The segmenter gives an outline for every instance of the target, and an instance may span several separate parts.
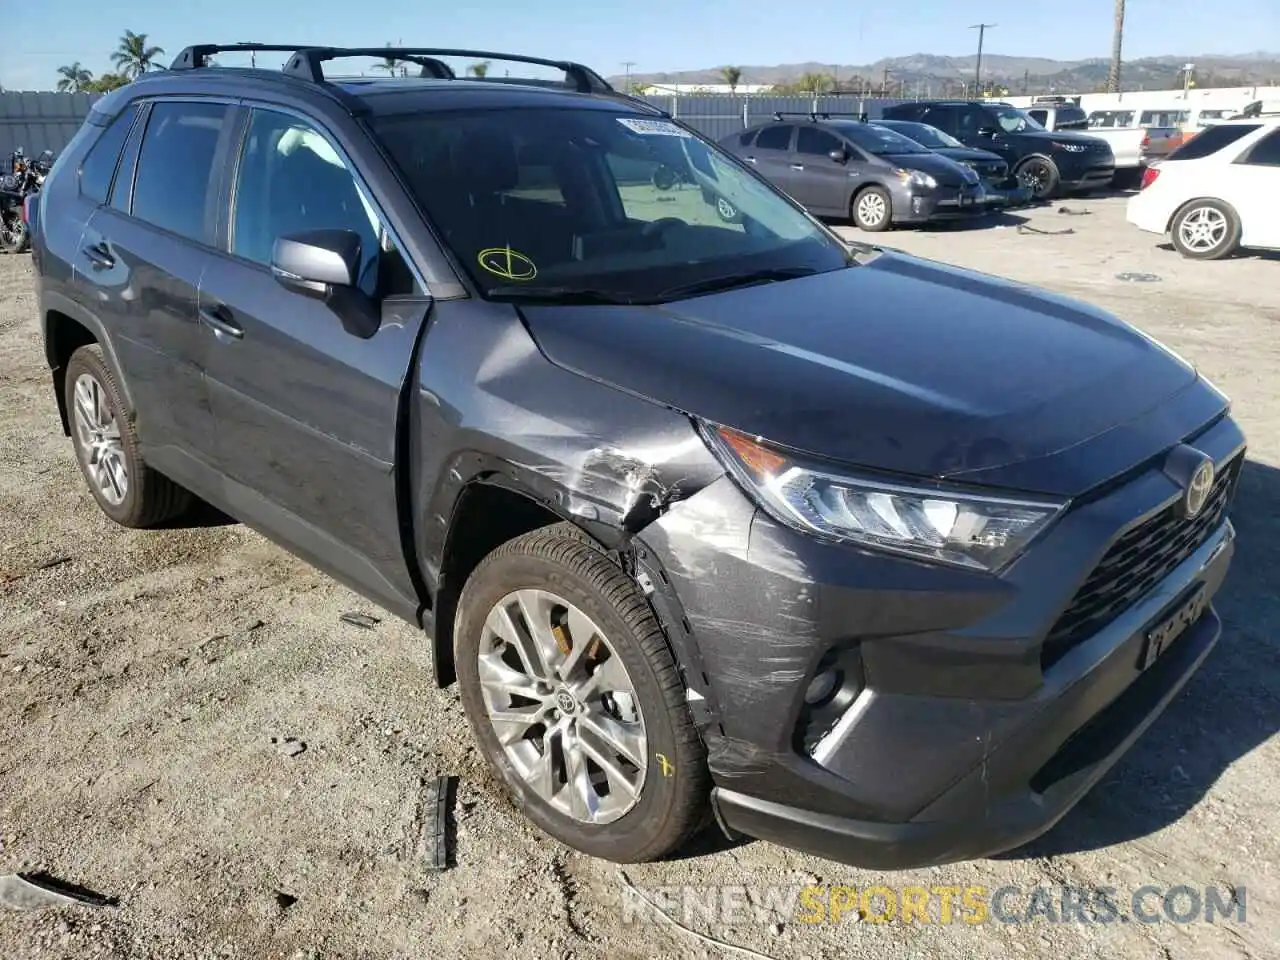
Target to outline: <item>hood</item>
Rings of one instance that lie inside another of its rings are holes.
[[[1013,467],[1023,489],[1073,495],[1163,450],[1216,412],[1224,402],[1189,366],[1129,326],[1086,304],[987,276],[887,251],[866,265],[655,306],[522,305],[520,309],[540,349],[552,363],[625,391],[823,459],[918,476],[953,477],[972,472],[999,486],[999,468]],[[1147,416],[1152,427],[1140,438],[1112,447],[1105,463],[1073,458],[1089,440]],[[1198,383],[1204,402],[1182,403],[1173,417],[1164,401]],[[1054,467],[1038,473],[1027,464],[1052,459]]]
[[[1044,140],[1051,140],[1066,143],[1080,143],[1097,148],[1111,149],[1109,142],[1104,138],[1073,130],[1028,130],[1020,132],[1019,136],[1028,136]]]
[[[942,147],[938,148],[932,148],[935,152],[949,159],[959,162],[994,163],[1005,163],[1004,158],[994,152],[965,147]]]
[[[877,155],[877,158],[895,166],[911,170],[918,170],[932,175],[940,184],[958,187],[970,182],[966,177],[967,169],[945,156],[930,152],[931,153],[887,154]]]

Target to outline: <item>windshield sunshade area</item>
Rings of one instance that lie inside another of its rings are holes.
[[[376,130],[426,214],[485,297],[500,299],[642,303],[674,299],[705,287],[724,288],[723,277],[741,275],[744,284],[839,269],[854,263],[845,246],[761,180],[714,146],[665,118],[598,108],[524,108],[382,116]]]
[[[841,134],[856,145],[871,154],[881,156],[919,154],[931,152],[914,140],[886,127],[880,126],[874,123],[842,123],[837,126]]]

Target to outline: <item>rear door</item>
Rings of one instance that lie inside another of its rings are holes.
[[[229,145],[229,104],[210,100],[157,100],[145,105],[121,157],[107,203],[100,204],[82,234],[76,276],[82,302],[95,303],[110,333],[135,409],[136,425],[145,460],[180,483],[216,499],[217,486],[209,469],[216,459],[214,423],[204,379],[205,342],[197,320],[197,289],[213,239],[214,204]]]
[[[412,620],[418,604],[403,550],[397,484],[408,480],[396,472],[409,466],[397,450],[402,390],[429,307],[424,288],[395,246],[365,182],[334,138],[316,122],[266,107],[248,109],[235,152],[237,176],[227,192],[223,252],[211,258],[199,289],[199,312],[206,325],[208,386],[219,433],[220,466],[227,478],[227,498],[236,515],[331,574]],[[270,261],[276,237],[319,228],[350,230],[360,235],[364,254],[360,290],[382,319],[373,332],[354,330],[340,304],[296,293],[274,279]]]
[[[752,165],[773,184],[794,197],[796,184],[791,170],[790,155],[794,138],[795,125],[780,123],[764,127],[758,133],[754,142],[742,155],[744,160]]]
[[[1255,143],[1230,166],[1230,178],[1236,186],[1233,202],[1241,218],[1243,244],[1257,247],[1280,248],[1280,128],[1276,128]]]
[[[830,158],[831,151],[844,151],[847,155],[853,153],[840,138],[814,124],[799,127],[789,165],[793,178],[793,197],[811,211],[829,215],[844,216],[848,214],[850,174],[860,166],[859,159],[852,156],[842,163]]]

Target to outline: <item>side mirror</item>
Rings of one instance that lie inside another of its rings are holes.
[[[977,135],[984,138],[994,138],[998,132],[996,128],[991,126],[980,126],[977,131]]]
[[[362,261],[362,238],[351,230],[329,229],[299,232],[278,237],[273,246],[271,269],[275,280],[289,290],[322,300],[337,315],[346,331],[363,339],[371,338],[381,326],[380,305],[358,288]]]
[[[316,230],[296,233],[278,237],[274,242],[271,265],[273,276],[282,285],[294,291],[322,298],[329,298],[336,288],[354,287],[358,281],[362,250],[362,239],[352,230]]]
[[[845,163],[848,158],[848,153],[844,148],[841,148],[830,151],[828,155],[831,160],[838,163]]]

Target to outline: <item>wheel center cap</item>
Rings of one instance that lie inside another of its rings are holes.
[[[556,695],[556,702],[559,709],[565,714],[572,714],[576,712],[578,707],[576,699],[566,690],[561,690]]]

